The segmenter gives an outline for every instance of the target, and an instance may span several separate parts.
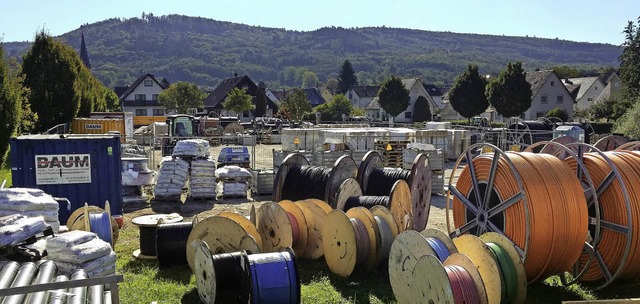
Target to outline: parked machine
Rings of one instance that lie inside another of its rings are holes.
[[[200,136],[200,121],[191,115],[181,114],[175,115],[167,115],[166,122],[168,129],[167,137],[163,139],[162,146],[162,155],[165,156],[171,155],[175,146],[177,141],[184,139]]]

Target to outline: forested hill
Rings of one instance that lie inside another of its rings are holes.
[[[273,86],[300,86],[303,72],[308,70],[316,73],[320,81],[336,76],[344,59],[350,59],[361,83],[379,83],[386,75],[394,74],[405,77],[420,77],[427,82],[449,83],[471,63],[478,64],[481,73],[496,75],[508,61],[522,61],[528,70],[564,65],[585,69],[594,69],[604,66],[618,66],[617,58],[621,50],[617,45],[583,43],[554,39],[451,33],[379,27],[349,29],[330,27],[307,32],[252,26],[179,15],[170,15],[160,17],[150,16],[128,19],[111,19],[83,26],[58,37],[79,50],[81,32],[84,32],[94,74],[109,87],[129,84],[144,71],[172,81],[191,81],[205,87],[212,87],[235,73],[248,75],[256,82],[262,80]],[[10,56],[20,56],[29,47],[28,43],[5,42],[5,52]]]

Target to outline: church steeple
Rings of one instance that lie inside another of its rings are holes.
[[[82,32],[81,37],[81,44],[80,57],[86,68],[91,69],[91,66],[88,53],[85,42],[84,36],[84,32]]]

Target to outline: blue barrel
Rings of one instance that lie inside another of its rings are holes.
[[[245,265],[249,272],[251,283],[251,290],[250,303],[254,304],[279,303],[291,303],[295,304],[300,303],[300,285],[295,255],[291,249],[287,248],[287,250],[282,252],[246,255]]]

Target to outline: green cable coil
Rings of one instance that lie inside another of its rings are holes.
[[[500,246],[494,243],[486,243],[486,244],[492,253],[494,258],[498,264],[501,281],[501,296],[502,300],[501,303],[514,303],[518,293],[517,276],[516,268],[508,253]]]

